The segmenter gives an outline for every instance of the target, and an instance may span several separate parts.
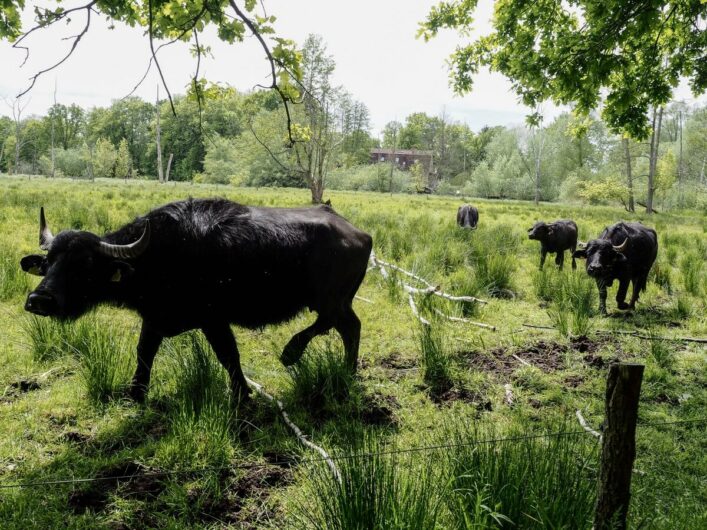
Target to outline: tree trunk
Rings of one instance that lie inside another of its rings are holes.
[[[55,84],[53,96],[54,107],[51,119],[51,175],[50,173],[51,178],[55,178],[55,117],[54,115],[56,111],[57,105],[56,96],[57,88],[56,79]]]
[[[648,183],[646,206],[646,213],[651,214],[653,213],[653,206],[655,190],[655,181],[658,155],[660,140],[660,133],[662,121],[663,107],[661,107],[657,112],[654,107],[653,116],[653,131],[651,137],[651,145],[650,149]],[[657,115],[657,124],[656,121],[656,113]]]
[[[164,182],[168,182],[169,180],[171,167],[173,159],[173,153],[170,153],[167,164],[164,180]]]
[[[683,116],[681,110],[678,115],[679,123],[679,155],[677,172],[678,186],[678,206],[682,208],[684,203],[683,184]]]
[[[311,194],[312,204],[321,204],[322,202],[324,188],[323,183],[320,179],[310,174],[310,188]]]
[[[627,208],[629,212],[635,212],[634,196],[633,189],[633,182],[631,162],[630,152],[629,145],[629,140],[626,136],[623,140],[625,157],[626,165],[626,171],[628,194],[628,204]]]
[[[156,105],[156,143],[157,161],[157,165],[158,179],[161,184],[165,182],[163,171],[162,159],[161,136],[160,116],[159,93],[159,84],[157,88]]]
[[[20,159],[21,143],[21,128],[19,120],[16,124],[15,143],[15,161],[13,170],[12,174],[18,174],[19,163]]]

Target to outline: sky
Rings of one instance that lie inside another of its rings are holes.
[[[509,83],[501,74],[482,72],[476,77],[473,93],[457,97],[450,88],[446,61],[457,45],[489,31],[493,0],[480,0],[472,35],[463,40],[454,32],[446,32],[428,43],[415,37],[419,22],[424,19],[435,0],[263,0],[268,14],[277,16],[276,29],[279,35],[302,43],[309,33],[321,34],[336,62],[335,81],[369,107],[373,134],[378,134],[390,120],[402,121],[412,112],[425,112],[431,115],[445,114],[448,119],[468,124],[475,131],[486,125],[508,125],[521,123],[530,110],[518,103]],[[83,107],[104,106],[129,94],[144,73],[150,57],[149,43],[142,30],[118,25],[111,31],[106,20],[94,16],[89,31],[70,58],[57,69],[41,77],[23,101],[26,106],[25,114],[44,114],[52,103],[55,82],[58,103],[75,103]],[[70,24],[34,33],[27,41],[31,55],[21,68],[25,53],[0,40],[0,98],[11,99],[27,87],[32,74],[55,63],[67,52],[72,42],[61,38],[77,35],[85,23],[84,14],[76,14]],[[202,60],[201,74],[209,80],[230,85],[240,90],[249,90],[259,83],[268,83],[269,66],[254,39],[230,46],[220,42],[213,31],[200,36],[200,42],[211,46],[213,57]],[[173,93],[183,93],[196,66],[185,43],[161,50],[159,58],[168,86]],[[153,101],[159,79],[154,69],[134,94]],[[543,108],[547,123],[564,110],[548,103]],[[688,88],[680,86],[675,98],[693,101]],[[28,5],[24,18],[25,30],[32,26],[32,5]],[[0,114],[10,115],[10,107],[0,100]],[[62,3],[66,8],[83,3],[69,0]]]

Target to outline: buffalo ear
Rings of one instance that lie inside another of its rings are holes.
[[[572,257],[574,258],[585,259],[587,258],[586,249],[580,249],[574,251]]]
[[[113,272],[110,278],[110,282],[118,283],[131,276],[134,272],[133,267],[127,263],[120,261],[115,261],[112,263],[113,267]]]
[[[30,274],[40,276],[45,276],[45,271],[46,257],[42,255],[28,255],[21,259],[20,263],[22,270]]]

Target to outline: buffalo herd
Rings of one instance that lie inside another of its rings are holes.
[[[599,292],[599,308],[603,316],[607,314],[606,304],[607,288],[612,286],[616,279],[619,283],[616,299],[618,308],[622,310],[633,310],[641,292],[645,290],[649,272],[657,256],[658,246],[657,234],[654,229],[647,227],[638,222],[619,222],[604,229],[598,238],[578,245],[578,225],[572,220],[557,220],[550,223],[538,221],[528,231],[528,239],[540,241],[540,269],[542,270],[547,253],[556,253],[555,263],[562,270],[565,251],[569,251],[572,259],[572,268],[576,269],[576,258],[586,259],[586,270],[589,276],[595,279]],[[459,207],[457,215],[457,224],[463,228],[471,227],[476,228],[478,221],[478,209],[468,204]],[[632,286],[632,294],[629,304],[625,300],[630,282]],[[473,227],[465,220],[473,215]]]
[[[143,319],[137,350],[137,368],[129,390],[131,398],[142,402],[148,388],[153,361],[163,338],[200,328],[229,375],[234,395],[244,400],[250,392],[241,369],[237,344],[230,324],[256,329],[290,320],[307,307],[318,314],[314,324],[295,334],[285,346],[280,359],[286,366],[297,362],[313,338],[334,328],[342,337],[348,369],[356,371],[361,325],[351,303],[365,275],[372,248],[372,237],[351,224],[328,205],[309,208],[262,208],[245,206],[223,199],[190,199],[164,205],[102,237],[86,231],[66,230],[53,235],[46,222],[44,208],[40,209],[39,247],[47,254],[26,256],[20,261],[23,271],[44,277],[29,295],[24,308],[31,313],[66,320],[75,319],[101,303],[132,309]],[[586,260],[586,272],[597,281],[601,313],[606,314],[607,289],[618,279],[617,302],[619,309],[633,309],[657,255],[657,232],[639,223],[619,222],[605,229],[598,238],[578,246],[578,228],[573,220],[560,220],[549,223],[537,222],[528,231],[529,239],[540,241],[540,269],[548,253],[556,253],[555,264],[562,269],[565,250],[571,253],[573,270],[579,257]],[[458,208],[457,225],[476,230],[480,216],[476,207],[466,204]],[[624,302],[630,282],[633,288],[630,303]]]

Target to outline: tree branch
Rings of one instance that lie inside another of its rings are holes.
[[[166,82],[160,65],[158,59],[157,59],[153,41],[153,21],[152,0],[148,0],[148,32],[149,42],[152,58],[157,68],[163,85],[167,93],[173,115],[176,116],[176,112],[171,94]]]
[[[72,55],[79,43],[90,27],[92,8],[97,1],[95,0],[90,3],[79,8],[68,10],[49,23],[34,27],[28,32],[23,35],[12,47],[17,47],[17,44],[33,31],[40,27],[44,27],[64,18],[69,12],[80,10],[86,10],[86,23],[82,31],[77,36],[73,37],[74,41],[68,53],[62,59],[52,66],[38,72],[32,77],[29,87],[16,96],[21,97],[29,92],[34,86],[38,78],[42,75],[56,68],[62,64]],[[29,49],[26,47],[18,47],[25,49],[27,54],[25,60],[22,64],[24,65],[29,55]]]
[[[265,53],[270,65],[272,82],[269,88],[275,90],[278,94],[283,103],[287,119],[287,130],[290,147],[296,143],[292,135],[292,119],[288,103],[292,100],[282,91],[277,82],[277,75],[276,66],[282,66],[274,57],[268,45],[253,23],[237,5],[235,0],[229,0],[230,5],[234,10],[236,14],[256,38],[259,42]]]

